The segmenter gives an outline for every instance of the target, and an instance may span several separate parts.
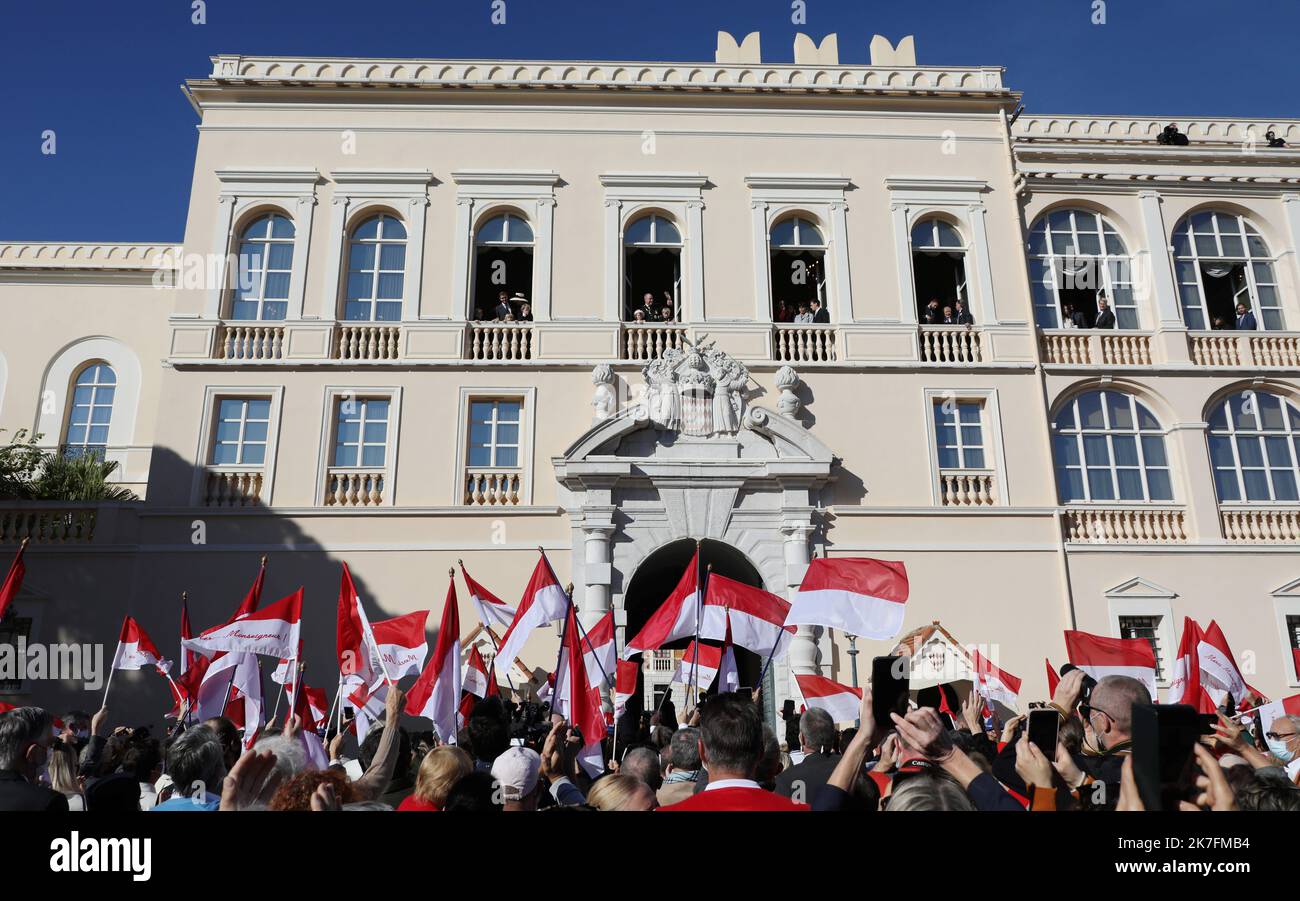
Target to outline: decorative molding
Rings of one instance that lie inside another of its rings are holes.
[[[1141,577],[1134,577],[1105,591],[1104,596],[1108,598],[1143,598],[1171,600],[1179,596],[1173,591]]]
[[[126,270],[139,271],[177,270],[183,248],[182,244],[114,242],[0,242],[0,269]]]

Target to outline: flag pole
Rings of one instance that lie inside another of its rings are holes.
[[[482,626],[489,636],[492,642],[494,650],[493,669],[495,669],[496,656],[499,654],[500,648],[499,640],[491,628],[486,622],[481,622]],[[514,662],[512,661],[507,665],[504,673],[512,693],[518,694],[518,690],[511,679],[509,672],[509,666]],[[464,573],[463,559],[458,558],[457,563]]]
[[[594,652],[594,647],[589,639],[586,631],[578,619],[575,614],[575,624],[577,625],[581,638],[586,644],[586,646]],[[604,669],[603,665],[597,656],[593,653],[593,657],[604,678],[606,685],[612,690],[614,690],[614,685],[609,675]]]
[[[703,577],[700,572],[702,540],[697,538],[695,559],[697,572],[696,611],[696,617],[694,643],[694,653],[692,664],[688,697],[693,696],[693,705],[698,707],[698,678],[699,638],[703,583]]]
[[[572,609],[571,585],[570,590],[565,592],[568,605],[560,637],[560,642],[557,654],[557,659],[553,673],[555,680],[555,687],[552,694],[552,701],[558,701],[558,694],[560,687],[558,675],[565,647],[569,614]],[[555,702],[550,706],[554,714],[556,707]],[[539,552],[543,550],[539,547]]]

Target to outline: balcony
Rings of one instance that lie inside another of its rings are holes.
[[[218,332],[217,351],[217,358],[223,360],[253,361],[258,360],[278,360],[282,358],[285,348],[286,329],[283,325],[247,324],[232,322],[221,324]]]
[[[523,470],[515,468],[476,468],[467,469],[463,480],[464,488],[463,504],[470,506],[514,506],[521,503]]]
[[[520,361],[533,359],[534,336],[532,322],[471,322],[467,324],[466,359],[477,361]]]
[[[216,507],[238,507],[255,506],[261,504],[264,479],[264,472],[260,469],[251,469],[235,467],[215,466],[208,468],[203,479],[203,488],[200,501],[203,506]]]
[[[836,333],[834,327],[826,325],[788,324],[778,324],[773,326],[772,356],[775,361],[785,363],[804,363],[833,362],[837,360],[836,345]]]
[[[940,500],[944,507],[982,507],[995,505],[997,501],[995,492],[996,480],[993,470],[970,470],[941,470],[939,474]]]
[[[668,349],[680,349],[687,334],[686,326],[673,323],[647,323],[629,322],[622,325],[622,339],[620,343],[621,359],[628,361],[650,361],[661,358]]]
[[[1225,507],[1220,507],[1220,521],[1224,539],[1231,543],[1272,544],[1287,544],[1300,543],[1300,507]]]
[[[401,330],[399,326],[343,323],[336,326],[331,346],[332,357],[339,360],[397,360],[400,355]]]
[[[94,540],[100,505],[89,503],[39,502],[16,502],[0,507],[0,544],[18,543],[26,539],[35,544],[87,544]]]
[[[1049,365],[1148,366],[1152,365],[1151,333],[1120,330],[1091,330],[1061,329],[1063,330],[1042,330],[1040,338],[1044,362]]]
[[[1184,509],[1143,505],[1127,507],[1105,507],[1101,506],[1069,507],[1064,511],[1064,525],[1065,541],[1075,543],[1114,544],[1177,544],[1187,542]]]
[[[334,507],[370,507],[382,505],[386,479],[386,468],[330,467],[326,474],[324,497],[324,505]]]
[[[957,364],[976,363],[984,362],[985,356],[981,332],[971,326],[955,325],[919,325],[919,351],[921,363]]]
[[[1211,332],[1188,332],[1189,351],[1192,361],[1196,366],[1219,367],[1300,368],[1300,332],[1261,332],[1209,331]]]

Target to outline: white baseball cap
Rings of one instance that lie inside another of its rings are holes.
[[[511,747],[494,761],[491,768],[491,775],[500,787],[503,799],[507,801],[519,801],[531,794],[538,784],[540,771],[540,755],[531,749],[520,747]]]

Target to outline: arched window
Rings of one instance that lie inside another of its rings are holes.
[[[1252,390],[1229,395],[1216,406],[1209,418],[1209,448],[1217,495],[1220,502],[1250,501],[1269,502],[1294,502],[1298,500],[1297,485],[1300,480],[1300,412],[1294,404],[1274,394]]]
[[[1151,411],[1132,395],[1113,390],[1102,390],[1083,393],[1069,401],[1053,422],[1053,448],[1060,502],[1169,501],[1173,499],[1170,472],[1165,448],[1164,431]]]
[[[532,295],[534,234],[528,222],[515,213],[508,212],[493,216],[483,223],[475,233],[475,273],[473,293],[474,320],[527,321],[533,319],[530,301]]]
[[[396,321],[401,319],[404,284],[406,230],[399,220],[389,214],[382,214],[365,220],[354,229],[350,238],[344,316],[347,321]]]
[[[808,219],[795,216],[780,221],[771,227],[769,238],[771,298],[773,309],[773,320],[779,322],[813,322],[817,319],[828,321],[826,306],[826,244],[820,229]],[[814,301],[820,305],[820,312],[812,310]]]
[[[293,256],[294,225],[284,216],[276,212],[257,217],[244,229],[240,242],[236,283],[230,317],[235,320],[282,320],[286,318]]]
[[[92,454],[102,458],[107,446],[117,381],[115,372],[107,363],[97,362],[84,367],[75,379],[64,440],[64,453],[73,456]]]
[[[658,214],[648,214],[628,224],[624,232],[624,273],[626,318],[630,321],[676,321],[680,319],[681,235],[674,222]]]
[[[973,324],[968,306],[967,283],[965,268],[965,244],[960,234],[950,223],[938,218],[928,218],[918,222],[912,229],[911,236],[914,284],[919,320],[926,324],[940,324],[951,319],[954,324],[960,319]]]
[[[1133,329],[1141,327],[1132,286],[1132,265],[1127,250],[1115,227],[1099,213],[1083,209],[1058,209],[1039,217],[1030,228],[1029,261],[1033,302],[1036,324],[1043,328],[1093,327],[1096,323],[1103,299],[1114,314],[1115,327]]]
[[[1173,239],[1175,268],[1184,320],[1189,329],[1234,328],[1236,324],[1236,307],[1241,303],[1256,319],[1256,327],[1269,330],[1285,329],[1271,255],[1263,239],[1254,227],[1241,216],[1226,212],[1206,211],[1187,216],[1175,227]]]

